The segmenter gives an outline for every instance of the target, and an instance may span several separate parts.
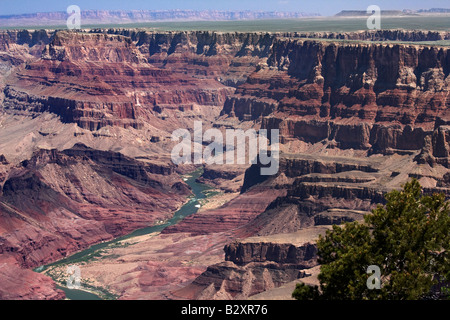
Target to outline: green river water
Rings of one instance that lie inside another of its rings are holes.
[[[202,174],[202,170],[198,170],[189,174],[184,177],[186,183],[192,188],[193,196],[177,211],[171,219],[162,224],[139,229],[127,235],[119,237],[107,242],[103,242],[92,246],[86,249],[56,262],[36,268],[34,271],[39,272],[43,272],[48,269],[56,266],[76,264],[88,260],[101,254],[101,251],[114,245],[121,241],[135,237],[148,234],[162,231],[166,227],[173,225],[177,223],[187,216],[196,213],[198,210],[199,200],[207,197],[206,191],[211,189],[209,186],[202,184],[196,182],[196,179]],[[65,292],[67,298],[73,300],[100,300],[103,298],[96,294],[80,289],[70,289],[61,284],[60,283],[57,287]]]

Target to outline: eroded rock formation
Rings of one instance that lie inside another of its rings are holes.
[[[370,153],[388,153],[397,150],[419,150],[425,146],[425,137],[447,124],[449,102],[448,97],[450,56],[446,47],[432,47],[397,44],[343,44],[331,42],[285,39],[276,39],[267,66],[250,75],[246,83],[238,87],[236,93],[225,102],[222,114],[237,117],[241,120],[260,120],[262,128],[279,129],[284,143],[298,140],[311,144],[326,141],[329,148],[366,150]],[[433,143],[439,143],[434,138]]]
[[[120,29],[95,29],[82,32],[56,31],[0,31],[0,236],[1,278],[19,274],[22,279],[10,279],[0,296],[6,298],[59,299],[63,295],[46,276],[32,278],[31,268],[59,259],[90,245],[169,218],[191,192],[177,174],[194,170],[194,166],[176,167],[170,159],[171,131],[180,128],[192,129],[194,119],[204,121],[205,128],[280,129],[281,151],[278,174],[271,176],[260,176],[260,164],[227,167],[207,165],[200,180],[229,193],[240,192],[235,198],[217,208],[201,211],[166,229],[148,243],[158,244],[161,250],[146,250],[144,264],[116,271],[113,285],[123,298],[181,298],[214,299],[247,298],[308,276],[311,268],[317,268],[315,240],[331,225],[360,219],[376,205],[384,202],[384,194],[414,177],[422,183],[425,192],[449,192],[449,119],[450,55],[446,46],[414,44],[415,41],[448,40],[449,32],[423,32],[391,30],[357,32],[273,33],[158,32]],[[128,277],[139,273],[137,287]],[[409,43],[370,43],[389,40]],[[122,255],[136,260],[136,254],[128,255],[123,250]],[[218,260],[225,245],[225,260]],[[173,285],[177,272],[184,275]],[[141,252],[146,248],[137,246],[133,252]],[[160,257],[171,255],[170,263]],[[98,277],[100,270],[90,271]]]

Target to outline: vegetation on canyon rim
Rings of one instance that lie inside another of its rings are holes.
[[[364,218],[364,222],[353,222],[340,226],[335,226],[318,240],[319,263],[322,264],[319,276],[320,286],[312,287],[299,283],[291,296],[299,300],[320,299],[348,299],[352,300],[381,299],[421,299],[429,297],[432,287],[450,280],[450,208],[444,194],[423,195],[420,183],[414,179],[404,185],[403,190],[394,190],[386,194],[386,206],[380,205]],[[368,265],[380,266],[381,274],[381,289],[368,289],[367,282],[369,276],[366,272]],[[448,287],[441,290],[448,293]]]

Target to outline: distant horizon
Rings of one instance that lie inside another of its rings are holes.
[[[333,14],[329,15],[323,15],[317,12],[293,11],[269,10],[252,10],[248,9],[242,10],[236,9],[234,10],[230,9],[226,10],[210,9],[154,9],[156,10],[148,9],[81,9],[81,12],[125,12],[161,12],[182,11],[189,12],[187,11],[198,12],[243,12],[266,13],[270,13],[274,12],[281,13],[305,14],[305,17],[312,17],[316,16],[323,17],[332,17],[342,12],[360,11],[362,12],[366,10],[358,9],[343,9]],[[62,13],[66,13],[66,10],[59,10],[57,11],[43,11],[22,13],[10,14],[6,14],[0,13],[0,17],[20,16],[24,16],[38,14]],[[422,8],[418,9],[411,9],[407,8],[401,9],[383,9],[380,11],[406,11],[411,10],[417,12],[422,10],[426,11],[436,9],[450,10],[450,8],[438,7],[440,8],[432,8],[426,9]]]
[[[447,0],[430,0],[426,4],[419,0],[400,1],[384,0],[370,1],[362,0],[334,1],[330,0],[317,0],[313,2],[306,2],[302,0],[237,0],[217,1],[213,2],[208,0],[174,0],[163,3],[157,1],[131,0],[125,2],[118,0],[98,0],[94,2],[87,0],[64,0],[60,1],[52,0],[43,1],[39,3],[33,0],[24,0],[20,1],[8,0],[2,0],[2,5],[0,8],[0,16],[7,16],[42,13],[63,12],[70,5],[78,5],[82,11],[168,11],[177,10],[208,11],[230,11],[277,12],[293,13],[316,14],[323,16],[333,16],[344,10],[365,10],[369,5],[376,4],[383,10],[429,10],[435,8],[445,8],[449,5]]]
[[[207,12],[240,12],[269,13],[273,12],[286,13],[301,13],[309,15],[316,15],[323,16],[318,13],[314,12],[294,11],[269,10],[227,10],[205,9],[160,9],[156,10],[142,9],[81,9],[81,12],[96,12],[94,11],[103,12],[161,12],[180,11]],[[44,11],[23,13],[11,14],[4,14],[0,13],[0,17],[3,16],[17,16],[38,14],[61,13],[66,13],[66,10],[59,10],[57,11]]]

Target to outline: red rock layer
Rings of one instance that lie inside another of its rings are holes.
[[[201,212],[188,216],[177,224],[163,230],[162,233],[168,233],[187,232],[193,235],[197,235],[221,232],[230,231],[240,228],[255,218],[265,210],[270,203],[280,196],[285,195],[285,190],[272,190],[262,187],[253,190],[239,196],[220,208]],[[238,231],[241,236],[249,235],[253,234],[253,230],[247,230],[244,228]]]
[[[197,105],[222,106],[226,96],[233,91],[213,79],[186,78],[183,74],[157,68],[149,64],[130,38],[118,35],[86,34],[62,31],[56,33],[50,43],[43,50],[41,58],[29,64],[8,80],[5,91],[4,107],[8,110],[23,110],[36,113],[48,111],[58,114],[64,122],[76,122],[80,127],[95,130],[108,125],[141,128],[144,122],[149,122],[158,115],[152,110],[159,105]]]
[[[88,246],[132,231],[171,217],[190,191],[173,172],[171,168],[160,168],[154,165],[148,165],[113,152],[93,150],[77,144],[74,148],[61,152],[50,150],[41,150],[30,159],[11,169],[3,186],[0,198],[0,254],[14,257],[22,267],[34,267],[57,260]]]
[[[261,120],[262,128],[276,128],[280,130],[282,144],[293,139],[314,143],[324,140],[335,141],[338,148],[371,149],[372,152],[385,152],[389,149],[420,150],[424,145],[425,136],[430,134],[439,126],[448,124],[450,100],[448,94],[450,83],[450,55],[447,48],[410,45],[362,44],[346,44],[330,42],[308,41],[287,39],[275,41],[268,61],[269,67],[263,68],[249,76],[247,82],[239,87],[234,95],[225,102],[222,114],[235,116],[242,120]]]

